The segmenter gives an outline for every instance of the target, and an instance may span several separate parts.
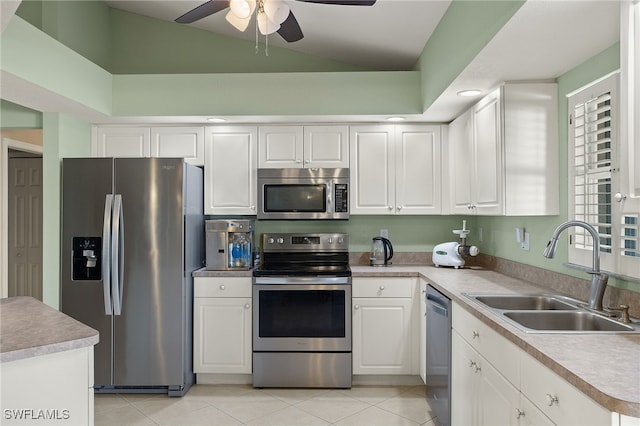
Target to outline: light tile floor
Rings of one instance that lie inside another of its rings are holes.
[[[95,395],[95,426],[156,425],[199,425],[300,426],[304,425],[373,426],[411,425],[440,426],[426,401],[424,386],[355,386],[349,389],[255,389],[249,385],[194,385],[183,398],[170,398],[165,395],[143,394]]]

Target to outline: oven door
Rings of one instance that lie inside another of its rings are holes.
[[[351,292],[350,277],[315,278],[309,277],[295,277],[280,278],[271,277],[267,278],[254,278],[253,293],[253,351],[294,351],[298,352],[323,351],[350,352],[352,347],[351,328],[352,324],[351,311]]]

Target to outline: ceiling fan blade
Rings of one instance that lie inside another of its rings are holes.
[[[304,36],[300,27],[292,11],[290,11],[288,16],[282,24],[277,32],[282,38],[288,42],[293,42],[301,40]]]
[[[183,24],[189,24],[204,18],[219,11],[229,7],[229,0],[210,0],[189,11],[176,19],[175,18],[175,22]]]
[[[340,5],[357,6],[371,6],[375,4],[377,0],[297,0],[304,2],[324,4]]]

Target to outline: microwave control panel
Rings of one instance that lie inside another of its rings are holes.
[[[339,213],[342,212],[348,212],[348,184],[335,184],[335,212]]]

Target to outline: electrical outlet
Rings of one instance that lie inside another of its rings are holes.
[[[380,234],[379,234],[381,237],[388,238],[388,229],[380,229]]]

